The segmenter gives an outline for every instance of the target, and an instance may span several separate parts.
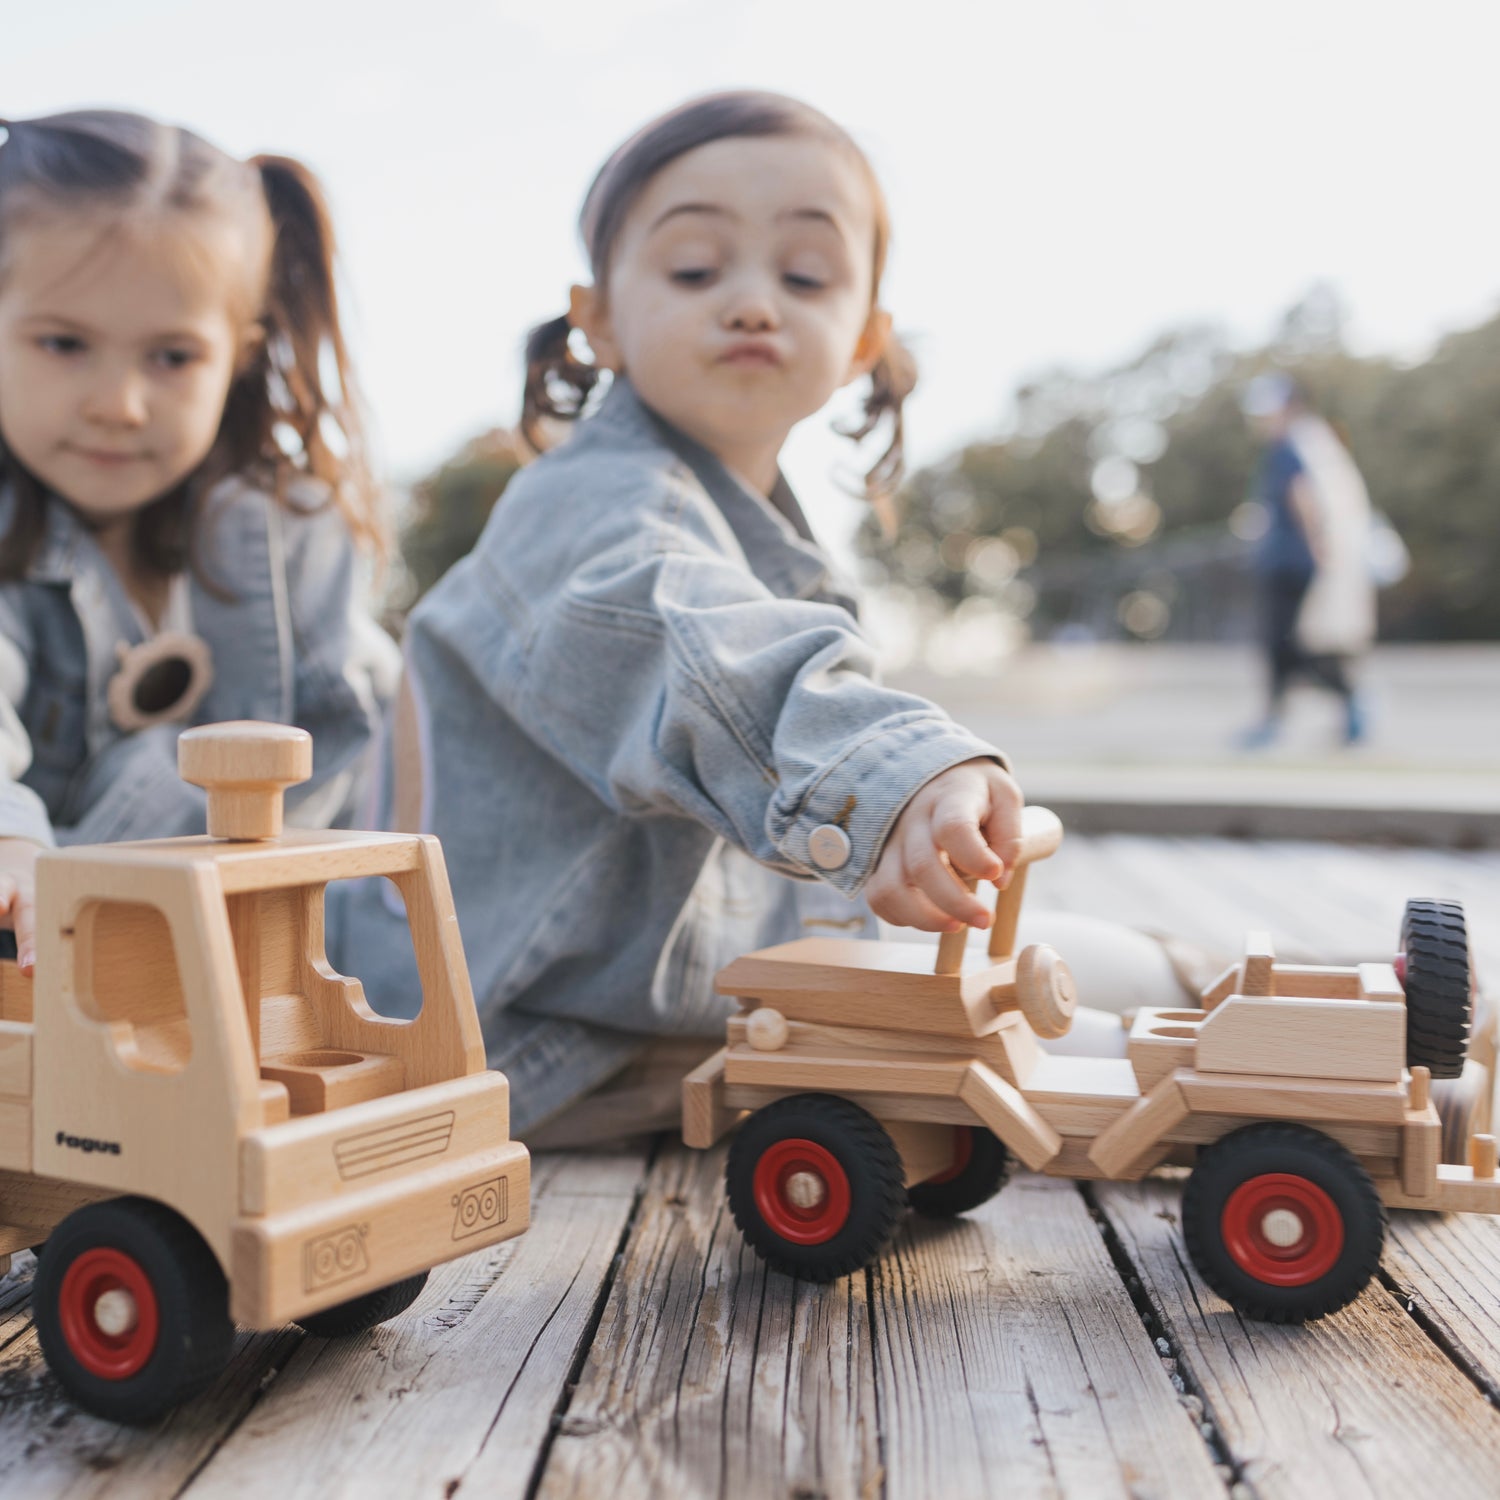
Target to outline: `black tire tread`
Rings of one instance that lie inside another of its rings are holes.
[[[744,1239],[771,1269],[817,1283],[828,1282],[867,1266],[883,1248],[906,1209],[906,1192],[901,1159],[890,1137],[877,1120],[861,1107],[835,1095],[802,1094],[785,1097],[756,1111],[733,1138],[726,1164],[726,1185],[730,1210]],[[828,1246],[790,1247],[761,1219],[747,1186],[761,1152],[776,1140],[792,1134],[806,1134],[808,1126],[834,1133],[845,1133],[858,1163],[869,1172],[870,1182],[866,1198],[869,1226],[865,1234],[848,1234],[848,1243],[839,1251]]]
[[[941,1183],[924,1182],[913,1184],[908,1190],[908,1200],[913,1211],[927,1218],[952,1218],[978,1207],[998,1194],[1008,1181],[1012,1163],[1007,1149],[990,1130],[974,1125],[973,1155],[963,1171],[949,1181]]]
[[[297,1324],[308,1334],[323,1338],[336,1338],[356,1335],[387,1321],[409,1308],[425,1288],[429,1273],[425,1271],[314,1313],[296,1319]]]
[[[1435,1080],[1460,1077],[1466,1057],[1472,1020],[1472,985],[1464,907],[1457,901],[1414,899],[1407,902],[1401,930],[1401,947],[1406,957],[1407,1066],[1427,1066]]]
[[[1311,1128],[1294,1124],[1260,1123],[1238,1129],[1203,1150],[1184,1190],[1181,1223],[1190,1261],[1210,1287],[1247,1318],[1273,1323],[1299,1323],[1324,1317],[1351,1303],[1372,1279],[1379,1265],[1386,1224],[1385,1208],[1368,1173],[1344,1146]],[[1352,1249],[1351,1216],[1345,1213],[1346,1258],[1320,1282],[1296,1289],[1267,1287],[1221,1261],[1222,1241],[1217,1228],[1218,1215],[1205,1215],[1204,1198],[1214,1199],[1218,1175],[1228,1174],[1233,1181],[1236,1159],[1262,1149],[1291,1156],[1298,1152],[1310,1153],[1312,1162],[1333,1170],[1348,1191],[1355,1212],[1377,1227],[1364,1247]]]
[[[167,1206],[145,1198],[123,1197],[86,1205],[65,1219],[46,1240],[46,1253],[38,1260],[33,1287],[34,1320],[42,1350],[54,1375],[78,1404],[107,1419],[134,1424],[150,1423],[199,1394],[216,1380],[228,1364],[235,1330],[228,1314],[228,1285],[212,1252],[194,1228]],[[155,1288],[159,1300],[184,1299],[188,1333],[177,1364],[154,1367],[154,1359],[139,1376],[115,1386],[75,1367],[56,1313],[59,1294],[67,1268],[77,1253],[96,1245],[117,1242],[120,1221],[155,1239],[176,1273]]]

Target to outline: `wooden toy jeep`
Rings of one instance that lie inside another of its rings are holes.
[[[1320,1318],[1356,1297],[1377,1268],[1388,1206],[1500,1212],[1493,1136],[1472,1137],[1469,1166],[1440,1165],[1441,1123],[1428,1095],[1431,1077],[1455,1077],[1463,1066],[1472,1009],[1472,981],[1462,909],[1452,902],[1409,902],[1398,961],[1339,968],[1277,965],[1268,938],[1252,934],[1244,959],[1205,991],[1199,1008],[1143,1009],[1134,1017],[1125,1058],[1046,1055],[1036,1041],[1068,1030],[1075,998],[1065,964],[1047,947],[1012,954],[1026,863],[1053,852],[1063,833],[1052,813],[1028,808],[1021,870],[998,900],[988,953],[964,953],[962,933],[941,948],[935,973],[929,944],[808,939],[755,952],[727,966],[717,984],[742,1005],[728,1023],[728,1045],[684,1081],[684,1140],[705,1148],[741,1120],[726,1166],[728,1203],[746,1240],[773,1268],[825,1281],[870,1263],[908,1205],[923,1215],[952,1216],[983,1203],[1004,1185],[1012,1157],[1037,1172],[1078,1179],[1136,1179],[1163,1162],[1190,1166],[1181,1212],[1187,1250],[1203,1279],[1245,1315],[1275,1322]]]
[[[113,1420],[149,1421],[210,1383],[229,1359],[234,1323],[266,1330],[294,1320],[314,1335],[352,1334],[385,1320],[414,1301],[430,1267],[522,1232],[529,1220],[529,1153],[509,1138],[508,1083],[486,1061],[441,852],[435,838],[368,833],[281,831],[281,790],[311,774],[311,741],[305,732],[277,725],[229,724],[184,732],[178,752],[184,778],[208,788],[208,836],[49,851],[37,860],[38,944],[34,984],[11,962],[0,965],[0,1274],[16,1249],[40,1246],[32,1300],[42,1351],[59,1381],[79,1404]],[[324,954],[324,887],[335,878],[388,875],[406,902],[424,1000],[413,1021],[383,1019],[367,1006],[360,983],[333,972]]]

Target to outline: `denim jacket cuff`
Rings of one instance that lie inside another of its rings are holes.
[[[1007,760],[997,749],[945,719],[923,715],[874,734],[859,743],[823,776],[793,817],[781,828],[772,830],[782,854],[801,871],[825,881],[852,897],[872,874],[894,822],[915,793],[936,776],[960,763],[986,757],[1008,769]],[[830,869],[833,860],[848,850],[844,863]]]
[[[16,838],[29,840],[44,847],[53,847],[55,843],[52,827],[42,800],[31,788],[18,783],[0,785],[0,838]]]

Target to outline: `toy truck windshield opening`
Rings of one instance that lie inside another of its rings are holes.
[[[225,1105],[246,1124],[270,1125],[466,1075],[483,1062],[476,1031],[463,1017],[472,1000],[457,938],[440,858],[424,839],[396,836],[356,835],[353,848],[289,833],[276,847],[180,842],[142,882],[140,870],[107,860],[51,859],[41,878],[69,897],[51,908],[70,914],[56,936],[78,1019],[93,1025],[105,1054],[94,1061],[139,1077],[182,1074],[201,1065],[223,1079]],[[385,876],[411,920],[438,939],[414,945],[411,1017],[378,1016],[367,1003],[361,982],[332,969],[324,949],[325,890],[334,876]]]

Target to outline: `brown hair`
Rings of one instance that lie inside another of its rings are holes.
[[[367,463],[358,396],[340,323],[334,273],[335,243],[327,206],[314,174],[295,160],[271,155],[240,162],[187,130],[126,112],[89,110],[0,124],[7,134],[0,148],[0,276],[12,241],[31,218],[61,211],[101,213],[123,223],[160,221],[170,214],[225,214],[240,228],[245,254],[245,319],[258,323],[262,337],[238,367],[229,389],[215,443],[200,467],[173,491],[150,502],[137,513],[131,541],[138,561],[154,573],[175,574],[192,562],[194,533],[203,501],[218,481],[242,474],[289,504],[289,486],[299,475],[323,482],[357,540],[383,555],[385,538],[374,484]],[[0,544],[0,579],[22,577],[42,541],[46,488],[0,443],[0,485],[10,485],[15,497],[12,524]]]
[[[875,209],[872,303],[877,301],[890,240],[889,214],[883,193],[867,158],[847,132],[815,108],[785,96],[759,91],[715,93],[686,103],[646,125],[614,152],[595,177],[581,209],[579,228],[595,282],[605,287],[611,253],[626,217],[648,182],[668,164],[696,148],[723,139],[743,137],[808,136],[829,141],[850,154],[863,170]],[[568,421],[578,417],[601,373],[595,366],[579,359],[569,346],[570,322],[566,314],[532,328],[525,347],[526,377],[520,428],[524,438],[539,452],[546,444],[540,425],[547,419]],[[840,431],[858,442],[869,436],[889,416],[892,440],[866,476],[866,491],[874,499],[888,494],[899,480],[903,465],[903,404],[916,382],[916,363],[907,349],[892,337],[873,372],[860,423]]]

